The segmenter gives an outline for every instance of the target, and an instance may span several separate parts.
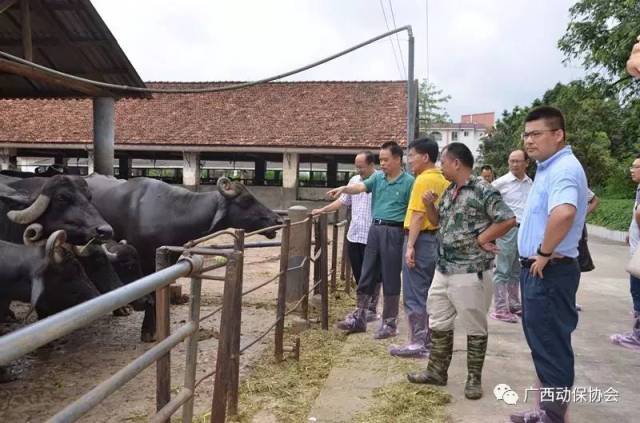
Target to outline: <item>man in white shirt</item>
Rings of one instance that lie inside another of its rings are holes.
[[[521,266],[519,260],[517,242],[518,229],[527,198],[533,182],[526,172],[530,160],[524,150],[515,150],[510,153],[508,160],[509,172],[494,181],[492,185],[499,190],[504,201],[516,216],[516,226],[495,242],[499,250],[496,259],[496,267],[493,280],[494,284],[494,310],[490,315],[492,319],[510,323],[517,323],[521,308],[519,297],[519,275]]]
[[[364,192],[356,195],[344,194],[331,203],[321,208],[312,210],[312,214],[329,213],[337,210],[344,206],[351,206],[351,221],[347,235],[347,252],[356,284],[359,283],[369,229],[372,223],[371,204],[372,194]],[[356,155],[354,164],[357,172],[349,181],[349,185],[360,183],[371,176],[376,172],[375,165],[375,155],[369,151],[365,151]],[[378,284],[370,304],[366,317],[369,322],[377,320],[377,306],[380,289],[380,284]]]

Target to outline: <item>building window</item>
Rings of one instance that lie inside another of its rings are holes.
[[[458,139],[458,133],[457,131],[453,131],[452,134],[452,139],[453,141],[457,141]]]
[[[468,137],[469,136],[469,132],[468,131],[464,131],[464,137]]]

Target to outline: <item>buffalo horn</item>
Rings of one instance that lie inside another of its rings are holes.
[[[27,227],[23,233],[23,243],[26,245],[34,245],[38,241],[39,241],[43,233],[43,226],[37,223],[32,223]]]
[[[52,233],[47,240],[45,250],[45,254],[48,259],[53,261],[58,264],[62,263],[63,257],[57,250],[59,246],[63,244],[66,240],[66,232],[63,230],[59,230]]]
[[[103,250],[110,262],[114,262],[117,261],[118,257],[119,256],[115,253],[110,252],[105,244],[101,244],[101,246]]]
[[[37,219],[45,212],[48,207],[50,202],[50,198],[46,195],[40,194],[32,204],[28,208],[21,210],[12,210],[7,213],[8,218],[15,223],[20,224],[26,225],[32,223]]]
[[[233,184],[227,177],[222,177],[218,179],[217,184],[218,189],[223,196],[227,198],[233,198],[239,195],[240,191],[236,189],[230,188],[228,187]]]

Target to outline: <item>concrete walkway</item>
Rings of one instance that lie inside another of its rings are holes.
[[[591,237],[590,246],[596,267],[595,271],[583,274],[577,300],[583,307],[573,344],[576,355],[576,387],[587,391],[585,400],[570,406],[570,422],[601,422],[630,423],[640,421],[640,409],[636,403],[640,393],[640,354],[612,345],[609,341],[610,334],[631,329],[631,304],[628,277],[624,270],[628,256],[627,247],[622,244]],[[524,404],[525,391],[535,385],[535,374],[530,355],[520,324],[509,324],[490,320],[490,334],[488,352],[483,375],[484,397],[478,401],[464,400],[463,391],[466,374],[466,338],[460,329],[456,334],[453,359],[446,389],[454,398],[447,408],[453,422],[505,422],[512,411],[531,408],[533,404],[532,391]],[[398,370],[389,367],[388,360],[383,367],[369,357],[360,364],[352,359],[333,369],[309,416],[314,417],[316,422],[349,422],[358,411],[371,405],[372,389],[404,378],[404,374],[396,374]],[[508,384],[519,396],[518,404],[514,406],[497,400],[493,394],[493,388],[500,383]],[[341,355],[348,357],[369,333],[350,337]],[[415,368],[426,365],[426,360],[415,361]]]

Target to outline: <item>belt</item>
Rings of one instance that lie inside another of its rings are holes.
[[[548,263],[548,264],[552,265],[557,264],[572,264],[577,262],[577,259],[569,257],[558,257],[554,258],[551,258]],[[519,258],[520,262],[523,267],[528,268],[533,264],[534,260],[528,258],[522,257]]]
[[[390,221],[385,220],[381,219],[375,219],[374,217],[373,222],[374,225],[393,226],[396,227],[400,227],[404,226],[404,222]]]
[[[430,234],[435,235],[436,233],[437,235],[438,229],[425,229],[418,232],[421,234]],[[406,228],[405,227],[404,232],[408,234],[410,229]]]

